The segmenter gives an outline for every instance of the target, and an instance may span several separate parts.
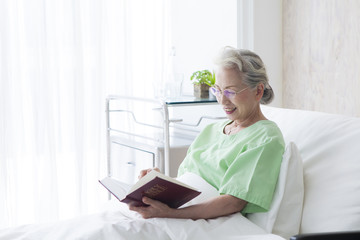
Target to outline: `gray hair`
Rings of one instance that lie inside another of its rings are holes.
[[[274,98],[274,94],[273,90],[269,84],[269,82],[264,63],[258,55],[253,52],[249,50],[241,49],[236,49],[232,47],[224,47],[215,62],[217,66],[226,68],[235,69],[244,74],[243,82],[252,89],[256,88],[259,83],[262,83],[264,86],[264,91],[260,104],[267,104],[271,102]]]

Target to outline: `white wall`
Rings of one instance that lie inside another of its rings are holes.
[[[172,16],[172,44],[175,49],[173,59],[174,72],[178,75],[181,74],[184,80],[183,91],[186,94],[192,94],[192,86],[189,79],[192,73],[197,70],[208,69],[213,69],[213,60],[221,47],[228,45],[252,50],[259,54],[267,67],[270,83],[275,92],[275,98],[271,105],[276,106],[282,106],[282,0],[195,0],[171,0]]]
[[[238,0],[237,8],[238,8],[238,48],[246,48],[254,51],[261,57],[267,67],[267,71],[269,76],[270,84],[274,90],[275,94],[275,98],[271,105],[281,107],[282,105],[282,0]]]
[[[180,0],[171,0],[172,7],[172,42],[175,49],[175,56],[173,57],[174,69],[175,74],[183,74],[184,80],[183,91],[186,94],[192,94],[192,86],[190,80],[190,76],[194,71],[206,69],[212,70],[214,68],[213,61],[220,48],[227,45],[237,47],[237,1],[235,0]]]

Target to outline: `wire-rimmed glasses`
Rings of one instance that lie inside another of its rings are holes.
[[[235,91],[230,89],[221,90],[215,87],[210,87],[210,89],[213,95],[216,95],[214,96],[219,97],[223,95],[224,96],[229,99],[235,98],[236,94],[238,94],[244,91],[250,87],[247,87],[239,91]]]

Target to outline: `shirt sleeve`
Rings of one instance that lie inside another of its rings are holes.
[[[241,152],[231,164],[223,176],[219,190],[220,194],[228,194],[244,200],[248,202],[248,203],[241,213],[263,212],[269,210],[272,200],[278,177],[284,149],[283,142],[276,138],[270,138],[259,145],[253,146],[249,145],[247,150]]]

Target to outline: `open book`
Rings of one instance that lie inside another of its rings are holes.
[[[146,175],[142,178],[135,184],[132,187],[126,184],[120,182],[112,178],[108,177],[98,181],[105,187],[105,188],[119,200],[122,202],[135,205],[136,206],[147,206],[142,202],[142,198],[145,196],[155,200],[161,201],[161,202],[166,204],[172,208],[177,208],[181,206],[187,202],[191,200],[200,194],[200,192],[193,188],[175,179],[153,170]]]

